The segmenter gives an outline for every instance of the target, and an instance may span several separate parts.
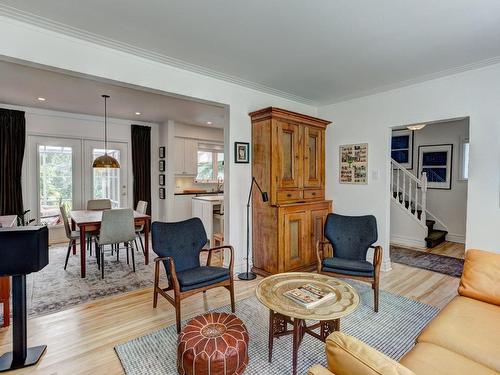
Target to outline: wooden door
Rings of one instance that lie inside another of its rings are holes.
[[[276,153],[278,159],[278,166],[277,185],[279,189],[302,188],[302,162],[301,164],[302,154],[300,144],[300,132],[301,128],[298,125],[279,121],[277,123],[277,136],[278,134],[277,145],[278,149]]]
[[[314,127],[306,126],[304,128],[304,140],[303,144],[304,160],[303,171],[304,179],[303,184],[304,188],[322,188],[323,184],[324,163],[323,142],[323,130]]]
[[[308,253],[309,242],[307,238],[308,228],[308,218],[307,211],[302,211],[298,212],[284,213],[284,272],[296,269],[307,264],[309,260]]]
[[[322,208],[320,209],[315,209],[310,211],[310,222],[309,220],[310,227],[309,231],[310,237],[310,243],[311,249],[309,260],[309,264],[316,264],[316,251],[317,241],[324,241],[324,229],[326,218],[329,212],[329,208]]]

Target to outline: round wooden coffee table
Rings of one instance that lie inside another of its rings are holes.
[[[338,279],[321,274],[298,272],[291,272],[273,275],[261,280],[256,289],[256,295],[260,302],[270,309],[269,327],[269,362],[271,362],[274,338],[289,334],[293,336],[292,366],[294,375],[297,370],[297,352],[305,333],[324,341],[331,332],[340,330],[340,319],[353,312],[359,304],[359,297],[355,289],[348,284]],[[309,309],[304,307],[283,295],[287,291],[300,287],[306,284],[311,284],[324,290],[335,294],[334,298],[326,301],[319,305]],[[305,324],[307,320],[319,321],[309,326]],[[288,325],[289,323],[293,328],[289,330]]]

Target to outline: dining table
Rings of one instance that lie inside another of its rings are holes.
[[[82,279],[86,277],[86,247],[87,233],[92,232],[99,231],[102,220],[102,214],[103,210],[74,210],[69,213],[71,221],[72,230],[79,230],[80,236],[80,252],[81,274]],[[151,217],[148,215],[134,211],[134,222],[136,226],[143,226],[144,238],[144,254],[145,264],[149,265],[149,234]],[[76,243],[73,247],[73,254],[76,254]]]

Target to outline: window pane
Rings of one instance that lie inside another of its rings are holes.
[[[426,173],[428,182],[437,182],[441,183],[442,182],[446,182],[447,169],[445,168],[423,168],[422,171]]]
[[[397,151],[392,151],[391,154],[392,159],[399,163],[408,163],[409,161],[409,150],[395,150]]]
[[[422,155],[422,165],[427,166],[446,166],[447,164],[447,159],[448,153],[445,151],[439,151],[435,152],[424,152]]]
[[[218,170],[217,175],[217,179],[219,180],[223,180],[224,178],[224,153],[217,153],[217,168]]]
[[[391,145],[391,149],[395,150],[396,149],[409,149],[410,137],[409,135],[405,135],[403,136],[393,136],[392,139]]]
[[[112,168],[93,168],[93,199],[101,199],[106,198],[111,200],[113,209],[120,207],[120,169]],[[120,150],[108,150],[108,154],[116,159],[120,162]],[[93,160],[105,153],[105,149],[93,149]]]
[[[213,180],[213,165],[212,152],[204,151],[198,151],[198,164],[197,175],[196,180]]]
[[[39,157],[39,189],[40,218],[41,224],[52,225],[62,224],[60,216],[59,206],[64,205],[68,210],[72,210],[72,192],[73,188],[72,183],[72,147],[64,147],[39,145],[38,149]]]

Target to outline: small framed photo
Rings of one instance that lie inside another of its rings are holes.
[[[159,188],[159,199],[165,199],[165,188]]]
[[[159,171],[161,172],[165,172],[165,160],[160,160],[159,163]]]
[[[164,157],[165,159],[165,147],[163,146],[161,147],[159,147],[159,158],[163,159]]]
[[[249,163],[249,151],[250,153],[249,147],[249,143],[239,142],[235,142],[235,163]]]
[[[165,186],[165,174],[160,174],[159,177],[159,185],[161,186]]]

